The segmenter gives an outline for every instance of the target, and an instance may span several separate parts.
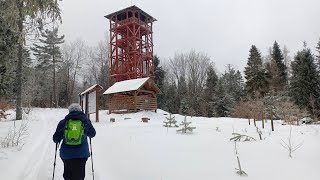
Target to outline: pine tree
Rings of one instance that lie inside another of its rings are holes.
[[[287,76],[286,67],[284,63],[284,58],[279,46],[277,42],[275,41],[272,49],[271,58],[271,68],[270,66],[271,71],[269,72],[271,77],[271,80],[270,85],[273,90],[277,92],[277,91],[281,91],[285,89],[287,81]]]
[[[291,65],[292,70],[292,74],[290,84],[290,95],[294,101],[296,105],[297,105],[301,108],[307,108],[311,114],[315,115],[315,108],[319,112],[320,106],[320,91],[319,74],[317,71],[313,56],[310,49],[305,46],[303,50],[299,51],[295,56],[293,61]],[[314,107],[310,102],[311,98],[315,100]],[[316,112],[317,114],[318,116],[318,112]]]
[[[266,69],[263,67],[261,55],[255,45],[252,45],[251,47],[247,65],[245,68],[245,78],[247,79],[245,87],[246,91],[248,95],[253,96],[257,93],[258,93],[263,96],[268,90],[268,84],[266,75]]]
[[[44,39],[40,39],[40,42],[44,45],[40,45],[34,44],[34,47],[31,49],[34,51],[34,55],[37,57],[38,61],[38,67],[43,70],[46,71],[47,69],[52,70],[52,87],[53,93],[52,91],[53,105],[55,107],[57,107],[58,103],[57,99],[56,86],[56,76],[57,66],[61,60],[61,53],[59,45],[63,43],[64,43],[64,35],[63,35],[59,37],[58,34],[58,28],[54,28],[51,32],[51,30],[46,30],[45,33],[42,33],[42,38]]]

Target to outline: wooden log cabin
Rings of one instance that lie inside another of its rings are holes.
[[[107,95],[107,99],[109,107],[109,113],[116,113],[135,112],[143,110],[147,110],[156,111],[157,109],[157,96],[160,92],[160,90],[155,83],[151,77],[147,77],[145,78],[141,78],[121,81],[114,84],[106,90],[103,94]]]

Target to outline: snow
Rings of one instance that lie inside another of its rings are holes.
[[[320,125],[310,125],[292,126],[292,141],[297,144],[303,142],[302,146],[292,154],[292,158],[288,158],[288,151],[281,146],[280,142],[289,136],[290,125],[281,125],[280,121],[275,121],[275,131],[271,132],[270,121],[266,123],[266,129],[261,129],[261,122],[257,122],[257,126],[263,131],[263,140],[260,140],[253,123],[249,126],[247,119],[187,117],[187,121],[192,121],[191,125],[196,127],[193,134],[184,134],[176,133],[176,128],[166,128],[162,126],[168,114],[160,109],[156,112],[142,112],[127,114],[108,114],[105,110],[100,112],[100,122],[97,123],[92,119],[98,135],[92,139],[95,180],[180,180],[193,180],[197,179],[206,180],[218,179],[235,180],[243,178],[250,180],[299,180],[303,179],[312,180],[318,180],[320,176],[320,140]],[[25,140],[25,144],[20,151],[18,147],[0,148],[0,163],[1,179],[8,180],[48,180],[52,179],[55,145],[52,141],[52,136],[58,122],[68,113],[67,109],[48,109],[34,108],[29,115],[24,115],[24,122],[28,122],[29,135]],[[258,141],[238,142],[237,145],[242,169],[247,173],[248,177],[241,177],[236,174],[237,161],[234,149],[234,143],[229,140],[232,136],[232,132],[249,135]],[[9,127],[13,127],[13,121],[0,121],[0,138],[5,137]],[[62,160],[58,156],[55,174],[55,180],[62,180],[63,166]],[[91,159],[88,159],[86,167],[86,180],[92,180],[91,165]],[[142,117],[151,118],[147,124],[140,121]],[[180,123],[184,117],[176,114],[175,118]],[[13,111],[8,119],[15,117]],[[111,123],[109,118],[115,118],[115,122]],[[17,128],[22,121],[17,121]],[[221,131],[216,132],[217,126]]]
[[[143,78],[128,80],[123,81],[119,82],[118,82],[114,84],[106,90],[103,94],[111,94],[120,92],[124,92],[136,90],[140,88],[149,78],[148,76],[147,78]]]
[[[103,89],[100,85],[96,84],[90,87],[80,94],[81,95],[85,94],[85,93],[89,92],[95,88]]]

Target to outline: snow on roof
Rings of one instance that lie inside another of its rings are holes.
[[[148,81],[149,77],[145,77],[147,78],[143,78],[127,80],[119,82],[118,82],[114,84],[106,90],[103,94],[112,94],[120,92],[124,92],[136,90],[140,88],[144,83]]]
[[[85,94],[85,93],[89,92],[95,88],[98,87],[101,89],[104,89],[98,84],[96,84],[92,86],[87,89],[80,94],[81,95]]]

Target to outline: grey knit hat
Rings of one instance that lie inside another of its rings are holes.
[[[69,113],[71,112],[78,111],[82,111],[82,110],[81,106],[77,103],[73,103],[68,107]]]

